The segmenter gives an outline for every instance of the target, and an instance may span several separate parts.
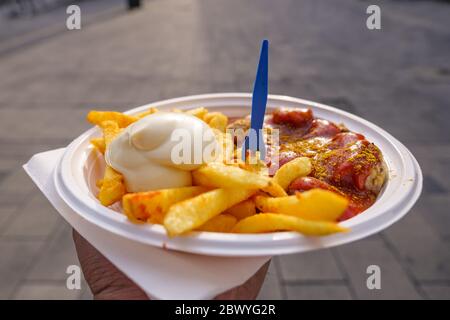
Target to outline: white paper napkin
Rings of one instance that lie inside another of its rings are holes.
[[[196,255],[178,252],[168,251],[135,242],[118,236],[93,225],[85,220],[65,204],[56,191],[53,180],[53,171],[64,151],[64,148],[35,154],[24,167],[25,170],[56,209],[66,221],[115,265],[146,292],[150,298],[159,299],[210,299],[219,294],[243,283],[253,275],[271,257],[231,258],[226,258]]]

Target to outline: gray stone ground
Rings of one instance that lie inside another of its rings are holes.
[[[378,235],[330,250],[275,258],[260,296],[269,299],[450,299],[450,181],[449,177],[450,155],[450,5],[436,1],[376,1],[382,8],[382,31],[369,31],[365,26],[367,2],[354,0],[330,1],[307,0],[201,1],[150,0],[143,9],[127,14],[118,2],[103,4],[104,11],[119,9],[98,19],[84,11],[89,20],[80,31],[64,31],[65,11],[53,11],[53,25],[48,29],[33,26],[33,19],[27,19],[30,32],[16,34],[0,44],[0,299],[38,298],[88,299],[92,296],[84,283],[81,291],[65,290],[65,267],[77,263],[68,225],[58,215],[20,168],[34,153],[64,146],[90,126],[83,119],[90,108],[125,110],[151,101],[198,93],[251,90],[260,40],[266,36],[271,42],[270,91],[328,103],[350,111],[380,125],[407,145],[421,163],[425,179],[424,193],[415,208],[402,220]],[[367,265],[378,264],[382,271],[382,289],[370,291],[365,286]]]

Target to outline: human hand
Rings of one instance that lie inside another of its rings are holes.
[[[73,237],[79,261],[85,278],[90,288],[95,299],[118,300],[144,300],[149,299],[145,292],[116,267],[84,238],[73,229]],[[215,299],[223,300],[234,299],[255,299],[259,293],[270,263],[270,261],[265,264],[249,279],[243,284],[216,296]]]

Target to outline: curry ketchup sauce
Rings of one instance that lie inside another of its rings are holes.
[[[349,199],[349,206],[339,219],[341,221],[351,218],[370,207],[375,201],[385,179],[386,172],[381,151],[361,134],[352,132],[343,126],[323,119],[315,118],[311,109],[285,108],[277,108],[272,114],[265,117],[264,128],[269,129],[277,129],[279,133],[279,147],[267,145],[269,155],[277,153],[279,157],[278,162],[279,167],[298,157],[307,157],[311,159],[312,171],[309,176],[296,179],[290,185],[288,189],[289,194],[306,191],[315,188],[319,188],[335,192]],[[269,169],[269,175],[274,175],[278,167],[272,166],[270,159],[266,159]],[[244,122],[240,121],[238,126],[242,127]]]

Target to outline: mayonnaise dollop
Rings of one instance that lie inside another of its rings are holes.
[[[158,112],[145,117],[130,125],[115,138],[109,145],[105,153],[106,162],[114,169],[124,176],[125,184],[128,192],[136,192],[188,186],[192,185],[191,171],[196,169],[205,163],[214,160],[218,143],[212,130],[206,123],[194,116],[182,113],[168,112]]]

